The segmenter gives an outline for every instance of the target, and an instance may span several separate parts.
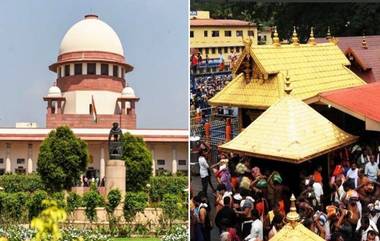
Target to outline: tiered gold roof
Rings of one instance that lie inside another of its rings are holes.
[[[221,150],[239,153],[245,155],[268,159],[283,161],[293,163],[300,163],[305,161],[350,144],[356,141],[357,137],[351,135],[343,131],[302,101],[289,94],[284,94],[286,95],[274,104],[263,113],[243,131],[231,141],[220,146]],[[285,86],[281,86],[282,93]]]
[[[272,241],[322,241],[325,240],[307,228],[299,222],[299,215],[297,212],[295,204],[295,199],[294,195],[292,195],[291,200],[291,206],[290,211],[287,215],[287,219],[288,223],[273,237],[269,240]]]
[[[209,100],[209,104],[216,105],[232,106],[248,108],[266,109],[278,100],[284,95],[282,88],[284,84],[285,72],[291,73],[293,86],[293,95],[297,98],[303,100],[314,97],[320,92],[365,84],[365,82],[346,67],[350,65],[350,63],[338,46],[333,43],[324,43],[315,45],[309,44],[280,44],[251,46],[243,51],[236,62],[233,71],[234,79],[222,90]],[[245,80],[244,73],[238,73],[239,68],[247,57],[251,57],[254,63],[253,68],[258,70],[261,74],[262,78],[255,78],[250,81]]]
[[[323,241],[325,240],[310,230],[308,229],[300,223],[299,223],[294,226],[293,228],[290,224],[286,224],[275,236],[270,239],[270,241]]]

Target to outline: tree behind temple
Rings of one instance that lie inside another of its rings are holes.
[[[126,132],[123,137],[123,154],[122,159],[125,160],[126,170],[126,187],[127,191],[134,191],[134,192],[143,190],[148,182],[150,177],[152,174],[152,157],[142,138],[134,136]]]
[[[89,156],[87,145],[84,141],[76,137],[69,127],[64,126],[51,131],[48,136],[43,142],[40,148],[39,157],[38,155],[37,171],[40,175],[43,182],[48,189],[55,192],[60,191],[64,189],[69,190],[80,182],[80,176],[86,169]]]

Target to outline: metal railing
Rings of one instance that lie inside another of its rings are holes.
[[[202,141],[206,143],[211,146],[211,159],[212,163],[216,162],[218,151],[218,146],[232,139],[238,135],[239,131],[239,122],[237,116],[232,108],[214,107],[209,108],[201,109],[197,111],[191,111],[190,116],[190,135],[199,137],[201,142]],[[228,124],[230,127],[226,128]]]

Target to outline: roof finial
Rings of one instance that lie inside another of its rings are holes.
[[[274,47],[275,46],[279,46],[281,45],[279,39],[277,31],[277,26],[274,26],[273,40],[272,38],[273,42]]]
[[[299,41],[296,30],[296,29],[295,25],[294,28],[292,37],[292,41],[293,45],[299,45]]]
[[[297,212],[296,205],[295,203],[296,199],[293,193],[290,199],[291,203],[291,204],[289,213],[287,213],[286,218],[287,220],[293,228],[298,224],[296,223],[300,220],[300,216]]]
[[[253,42],[251,38],[245,39],[243,37],[243,42],[245,46],[245,48],[248,52],[251,47]]]
[[[313,27],[311,27],[310,37],[309,38],[308,43],[313,46],[316,45],[316,44],[314,36]]]
[[[289,94],[293,91],[292,90],[290,79],[288,72],[289,71],[286,71],[285,84],[284,91],[287,93],[285,94],[291,95]]]
[[[330,41],[331,39],[330,25],[329,27],[328,25],[327,36],[326,34],[326,39]]]
[[[363,34],[362,41],[362,48],[367,49],[368,49],[367,42],[366,41],[365,34]]]

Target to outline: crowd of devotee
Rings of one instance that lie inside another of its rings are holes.
[[[196,87],[192,88],[190,102],[191,106],[191,110],[195,110],[198,108],[202,109],[209,108],[208,99],[212,98],[216,93],[223,89],[225,85],[229,83],[232,79],[232,74],[224,74],[220,75],[212,75],[195,77],[194,83]]]
[[[323,239],[333,241],[372,241],[379,240],[380,220],[380,194],[379,169],[380,147],[378,142],[368,142],[353,145],[331,153],[332,160],[328,161],[331,167],[328,172],[320,166],[293,174],[299,176],[299,182],[289,184],[284,174],[293,170],[274,170],[265,165],[257,165],[255,159],[234,154],[219,153],[218,163],[211,165],[207,145],[202,144],[199,150],[199,168],[202,187],[200,192],[195,193],[191,187],[191,241],[206,241],[211,240],[211,230],[216,228],[220,241],[260,241],[269,240],[277,234],[287,222],[286,215],[289,211],[291,194],[295,193],[297,211],[300,216],[299,222]],[[211,181],[215,177],[216,183]]]

